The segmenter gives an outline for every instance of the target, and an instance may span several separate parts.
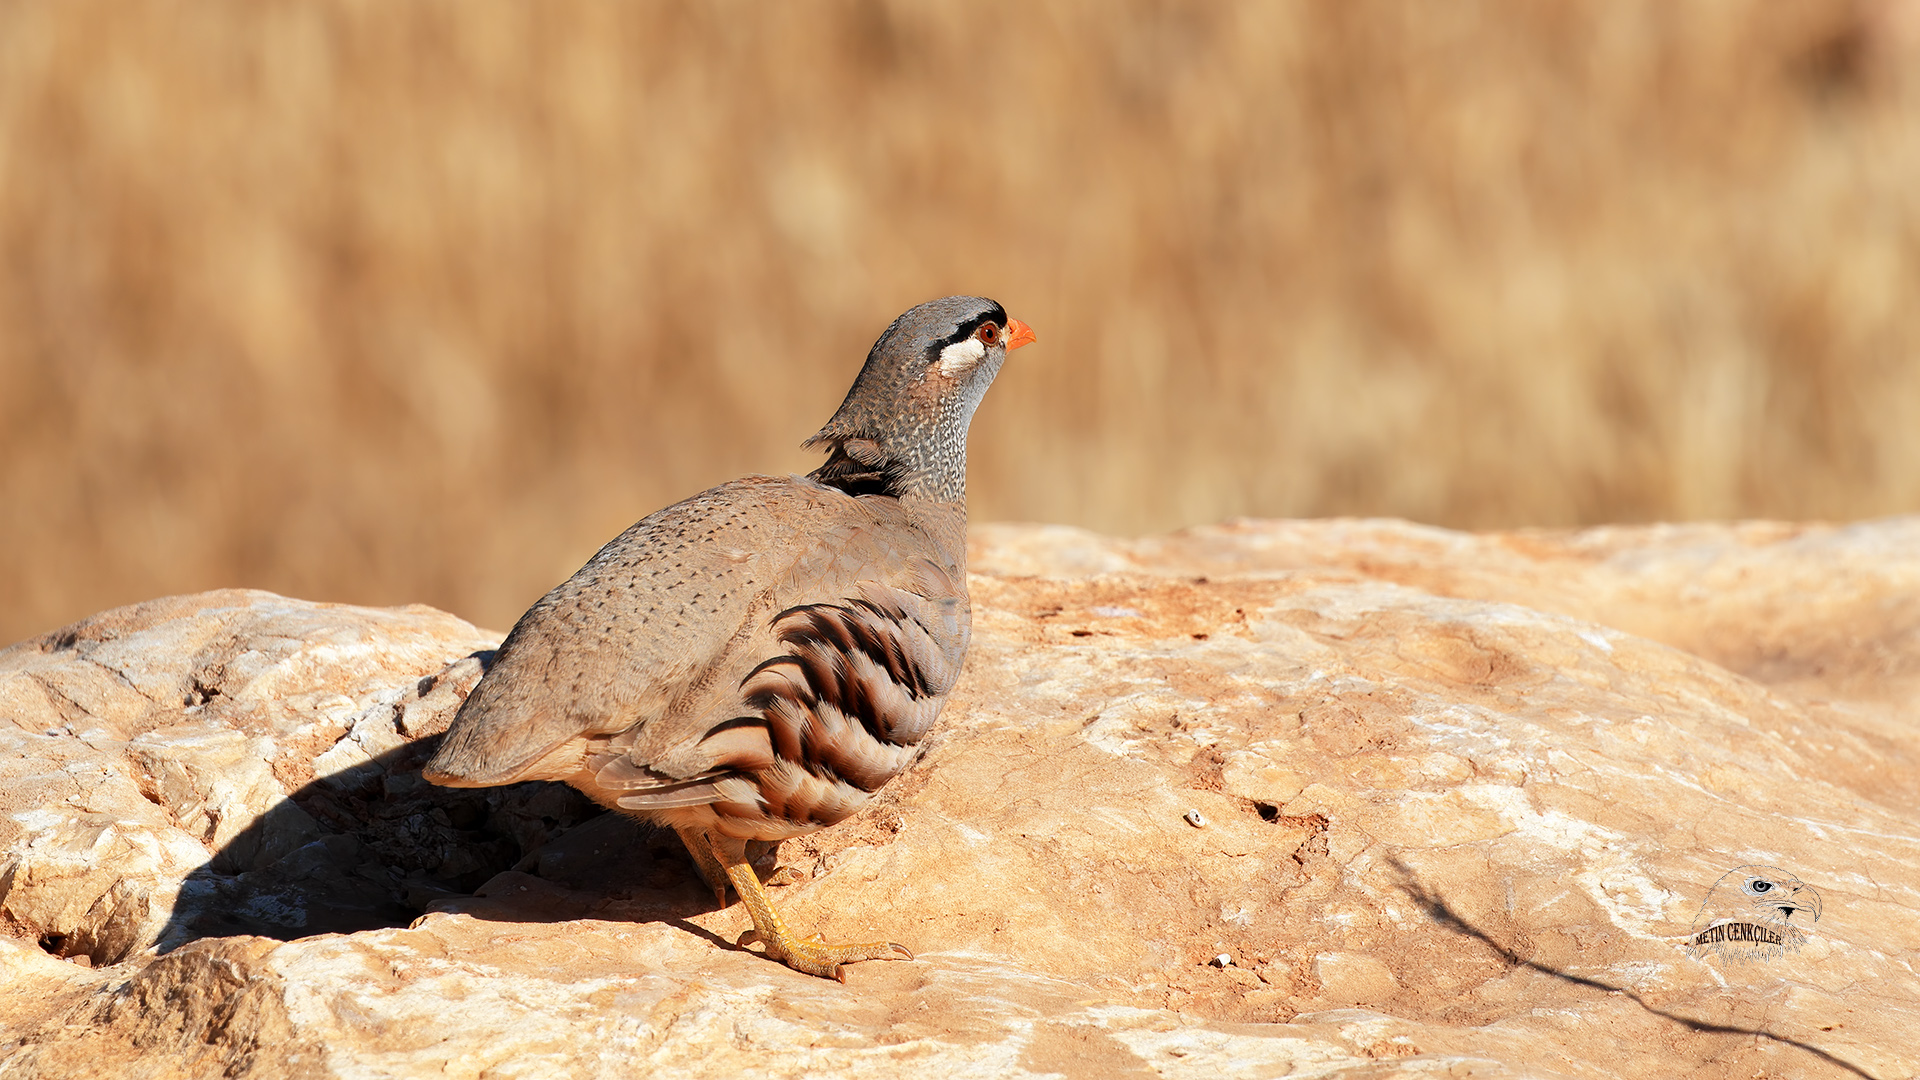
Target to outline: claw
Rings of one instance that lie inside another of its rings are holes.
[[[703,836],[714,864],[722,870],[745,905],[754,924],[752,929],[739,934],[735,945],[762,943],[766,956],[804,973],[845,982],[844,963],[879,959],[914,959],[911,951],[893,942],[827,943],[819,932],[801,940],[789,931],[770,902],[753,866],[744,857],[741,841]]]

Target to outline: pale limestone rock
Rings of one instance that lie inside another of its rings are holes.
[[[1314,975],[1319,982],[1321,999],[1334,1003],[1369,1003],[1389,1000],[1399,994],[1402,988],[1392,970],[1386,963],[1367,955],[1349,952],[1330,952],[1316,956],[1313,963]]]
[[[986,527],[974,539],[975,642],[964,681],[925,757],[860,819],[784,847],[778,901],[802,932],[906,941],[919,961],[854,965],[843,988],[726,945],[749,924],[737,909],[715,912],[672,841],[603,815],[564,832],[582,812],[564,790],[533,785],[485,796],[424,788],[417,741],[443,730],[494,639],[430,610],[368,611],[234,592],[143,604],[0,654],[0,910],[20,941],[0,941],[0,1073],[16,1076],[449,1076],[811,1075],[1152,1076],[1909,1076],[1920,1070],[1920,982],[1911,963],[1920,945],[1920,518],[1836,528],[1763,524],[1468,535],[1391,522],[1243,523],[1130,542],[1059,528]],[[1761,960],[1685,948],[1706,893],[1731,867],[1778,866],[1821,893],[1821,914],[1799,949]],[[292,940],[203,936],[234,910],[251,931],[358,930]]]
[[[316,845],[350,840],[322,826],[287,796],[320,773],[339,778],[406,743],[395,727],[396,705],[421,696],[419,683],[452,661],[495,644],[493,638],[452,617],[424,608],[378,611],[301,603],[258,592],[229,591],[166,599],[111,612],[0,653],[0,783],[0,918],[48,939],[60,954],[111,964],[163,940],[188,940],[185,926],[215,878],[315,862],[299,855]],[[244,898],[271,922],[299,926],[300,912],[258,891]]]

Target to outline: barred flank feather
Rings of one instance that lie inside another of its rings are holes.
[[[861,596],[838,604],[808,604],[781,612],[771,620],[774,638],[787,652],[759,663],[740,683],[741,713],[711,727],[698,742],[710,766],[702,775],[678,779],[623,755],[605,759],[595,778],[603,788],[622,790],[618,805],[631,810],[666,809],[711,803],[716,813],[728,816],[716,782],[726,779],[748,780],[758,789],[763,806],[752,808],[794,826],[826,827],[858,809],[870,795],[905,768],[938,714],[958,675],[958,662],[918,617],[929,608],[925,598],[864,582]]]

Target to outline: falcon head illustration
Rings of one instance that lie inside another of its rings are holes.
[[[1688,935],[1689,948],[1712,948],[1724,955],[1774,955],[1805,942],[1807,926],[1821,917],[1821,900],[1816,890],[1782,868],[1756,864],[1736,867],[1724,874],[1709,891]]]

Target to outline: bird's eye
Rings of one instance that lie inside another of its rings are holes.
[[[990,346],[994,345],[999,341],[1001,332],[998,326],[990,322],[985,324],[977,331],[976,335],[985,345]]]
[[[1748,887],[1753,893],[1760,894],[1769,891],[1774,887],[1772,882],[1761,879],[1757,879],[1749,882]]]

